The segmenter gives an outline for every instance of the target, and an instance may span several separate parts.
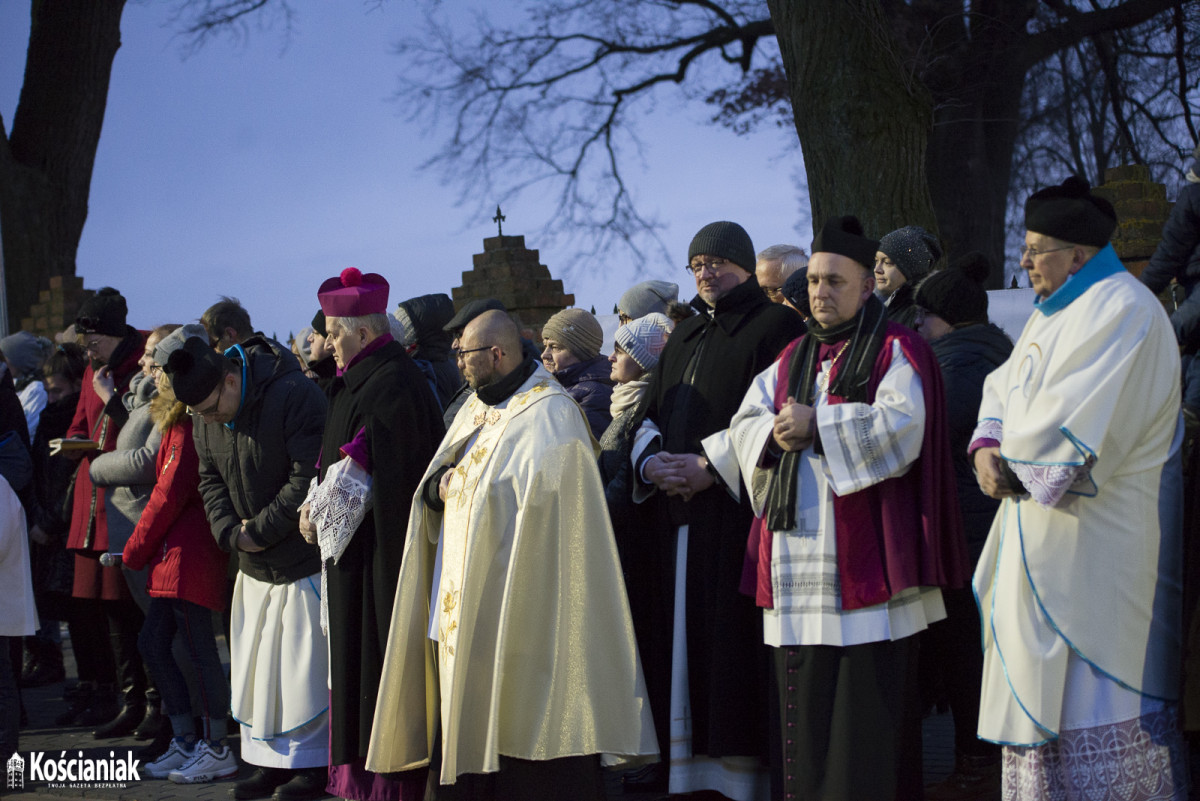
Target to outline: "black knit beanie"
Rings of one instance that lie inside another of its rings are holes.
[[[756,261],[756,254],[751,240],[747,232],[737,223],[725,221],[717,221],[704,226],[693,238],[689,246],[688,257],[689,264],[696,255],[707,255],[727,259],[748,272],[754,272]]]
[[[115,288],[103,287],[81,305],[75,320],[75,333],[86,334],[97,334],[122,337],[127,333],[126,319],[127,315],[127,304],[122,295]]]
[[[807,267],[795,271],[786,279],[781,288],[783,294],[788,301],[799,310],[804,317],[811,317],[811,310],[807,287]]]
[[[322,337],[327,337],[326,318],[324,311],[319,309],[312,319],[311,326],[316,333]]]
[[[187,405],[193,407],[202,402],[217,388],[225,373],[224,357],[216,353],[205,340],[198,337],[190,337],[184,342],[183,346],[171,353],[163,369],[170,378],[172,389],[177,399]]]
[[[813,241],[812,253],[827,252],[845,256],[858,262],[868,270],[873,270],[875,254],[879,247],[879,242],[865,237],[861,223],[858,218],[851,215],[828,219]]]
[[[888,233],[879,242],[878,250],[884,253],[893,261],[909,283],[916,283],[930,273],[934,263],[942,256],[942,249],[936,238],[921,226],[910,225]]]
[[[1091,187],[1087,180],[1078,176],[1069,176],[1061,185],[1044,188],[1030,196],[1025,205],[1025,226],[1027,230],[1075,244],[1103,248],[1108,244],[1117,224],[1117,215],[1110,202],[1091,193]]]
[[[988,297],[983,285],[992,270],[991,260],[983,253],[975,251],[968,253],[951,263],[947,268],[933,272],[918,284],[914,296],[915,304],[940,317],[952,326],[967,323],[983,323],[988,321]]]

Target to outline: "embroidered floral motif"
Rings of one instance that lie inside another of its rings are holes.
[[[442,598],[442,611],[441,622],[439,626],[439,641],[451,657],[455,655],[455,635],[458,627],[456,618],[451,618],[457,609],[461,591],[453,589],[453,583],[450,583],[451,588],[444,592]]]
[[[549,388],[549,381],[542,380],[526,392],[514,399],[518,405],[525,405],[530,399],[534,393],[539,393],[545,391]]]

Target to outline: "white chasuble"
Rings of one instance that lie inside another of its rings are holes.
[[[454,783],[458,774],[497,772],[500,754],[532,761],[599,753],[606,765],[651,758],[658,753],[620,568],[589,428],[578,406],[540,366],[511,397],[493,407],[474,397],[459,411],[421,483],[443,466],[453,467],[443,513],[430,509],[418,491],[413,503],[367,762],[370,771],[391,772],[427,765],[438,725],[442,736],[442,784]],[[442,545],[440,578],[434,579],[438,541]]]
[[[1003,744],[1035,745],[1055,739],[1061,730],[1094,722],[1075,719],[1070,710],[1081,706],[1068,695],[1100,693],[1071,662],[1081,657],[1101,680],[1152,699],[1177,699],[1180,637],[1180,544],[1171,455],[1180,416],[1179,348],[1159,300],[1122,267],[1109,246],[1095,257],[1034,311],[1009,359],[985,380],[977,438],[987,432],[1032,495],[1006,499],[997,513],[973,580],[982,615],[985,661],[978,736]]]

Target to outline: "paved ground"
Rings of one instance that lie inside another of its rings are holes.
[[[32,751],[44,752],[47,758],[76,757],[80,751],[85,759],[103,759],[112,753],[117,757],[124,757],[128,751],[135,751],[145,744],[132,738],[98,741],[93,738],[90,729],[55,727],[52,721],[67,707],[63,697],[64,683],[21,692],[31,725],[21,730],[19,752],[28,762]],[[26,783],[24,791],[8,788],[7,776],[0,779],[0,797],[52,801],[59,799],[100,799],[114,801],[228,801],[233,780],[203,785],[175,785],[165,780],[144,779],[111,786],[50,786],[43,782]],[[952,724],[948,715],[937,715],[926,719],[924,729],[924,775],[927,783],[932,783],[945,777],[953,768]],[[614,774],[607,778],[610,798],[632,801],[651,801],[658,798],[657,794],[622,794],[618,775]],[[74,665],[68,641],[63,640],[67,661],[68,682],[74,682]],[[244,766],[238,778],[245,778],[252,771]]]

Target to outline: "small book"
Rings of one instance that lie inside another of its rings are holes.
[[[64,451],[82,451],[97,450],[99,447],[96,441],[89,439],[69,439],[57,438],[49,441],[49,452],[52,456]]]

